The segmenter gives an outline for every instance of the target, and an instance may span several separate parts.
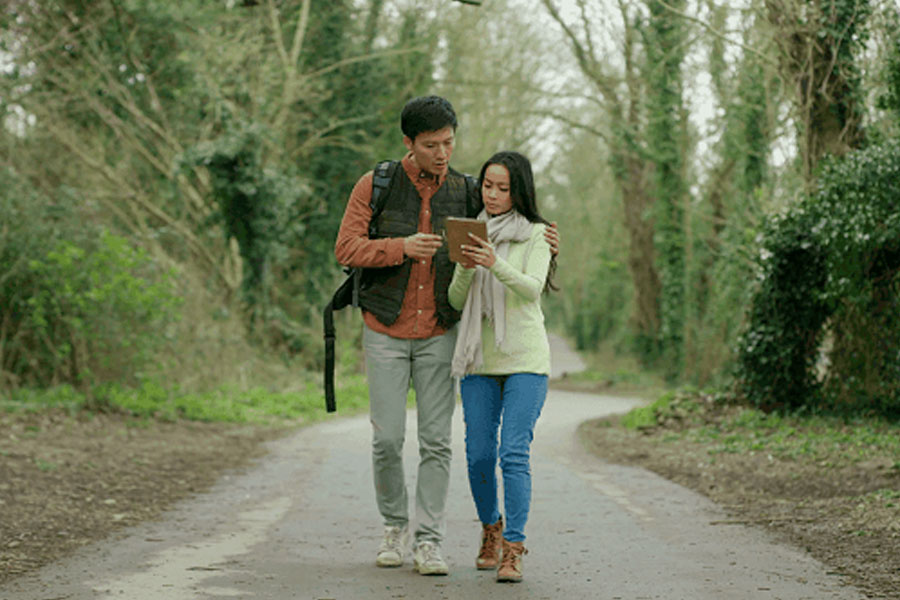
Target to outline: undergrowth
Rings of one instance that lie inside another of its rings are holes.
[[[823,414],[765,412],[757,408],[733,404],[724,396],[684,390],[665,394],[649,405],[639,407],[622,416],[620,423],[628,429],[645,431],[664,430],[668,440],[682,439],[706,445],[710,454],[764,452],[776,457],[785,459],[804,457],[825,461],[822,466],[839,466],[878,457],[894,457],[893,469],[900,470],[900,423],[878,416],[851,416],[835,414]]]
[[[18,389],[0,396],[0,410],[11,412],[35,412],[52,409],[62,409],[72,414],[83,412],[122,412],[138,418],[171,421],[178,419],[271,425],[282,425],[318,421],[327,417],[324,407],[324,396],[321,385],[311,375],[288,390],[274,390],[259,386],[244,389],[232,384],[201,392],[182,392],[175,386],[166,386],[157,381],[146,381],[135,387],[128,387],[117,384],[98,385],[85,393],[67,385],[44,389]],[[343,375],[336,380],[336,389],[339,401],[338,415],[356,414],[367,408],[368,401],[366,381],[363,375]]]

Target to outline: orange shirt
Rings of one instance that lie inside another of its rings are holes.
[[[373,240],[368,238],[368,228],[372,213],[369,203],[371,199],[373,187],[373,172],[369,171],[358,180],[351,193],[340,227],[335,246],[335,255],[339,263],[346,266],[375,268],[397,265],[410,258],[405,257],[403,251],[403,238],[394,238]],[[443,334],[446,330],[437,324],[432,258],[413,262],[400,314],[393,324],[387,326],[378,321],[369,311],[363,311],[364,323],[373,330],[396,338],[407,339],[423,339]],[[401,160],[402,167],[414,185],[421,199],[419,215],[418,232],[431,233],[431,199],[446,179],[444,174],[437,181],[431,175],[421,172],[412,162],[410,153]]]

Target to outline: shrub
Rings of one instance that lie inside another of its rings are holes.
[[[68,383],[81,387],[104,380],[133,381],[164,337],[167,325],[176,318],[178,301],[172,273],[160,269],[148,255],[123,238],[81,221],[76,208],[78,201],[62,192],[52,200],[43,196],[9,170],[0,170],[0,222],[13,223],[14,227],[0,227],[0,387],[34,386],[39,387]]]
[[[29,266],[35,277],[34,291],[27,302],[31,331],[37,339],[35,346],[41,359],[42,379],[80,383],[112,379],[132,381],[164,338],[166,326],[176,318],[178,302],[172,274],[158,270],[145,252],[130,245],[127,240],[103,231],[94,244],[86,248],[65,240],[60,241],[41,259],[32,260]]]
[[[274,143],[263,127],[256,125],[235,125],[217,139],[196,144],[178,158],[177,167],[182,173],[194,173],[201,167],[208,173],[210,184],[210,199],[217,207],[208,224],[221,226],[226,239],[236,241],[242,260],[242,297],[248,311],[250,330],[271,347],[280,347],[292,354],[309,345],[303,321],[297,322],[293,298],[303,289],[316,286],[305,278],[309,266],[302,270],[303,262],[319,259],[308,254],[310,233],[307,229],[310,215],[316,210],[315,201],[305,180],[290,168],[283,170],[266,165],[266,145]]]
[[[807,407],[900,414],[900,320],[897,289],[900,258],[900,142],[895,141],[853,153],[827,163],[820,174],[816,191],[786,214],[771,217],[762,230],[759,258],[759,284],[751,305],[748,324],[739,341],[737,383],[741,392],[759,407],[792,409]],[[821,347],[826,336],[832,346],[823,361]]]

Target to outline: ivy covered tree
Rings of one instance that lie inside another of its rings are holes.
[[[655,234],[650,155],[647,148],[646,125],[648,118],[646,111],[647,83],[641,74],[642,56],[641,40],[637,24],[641,18],[640,11],[631,4],[623,2],[618,4],[622,30],[621,54],[612,59],[604,55],[606,49],[594,44],[592,15],[586,10],[581,11],[579,19],[571,22],[565,18],[555,0],[541,0],[549,14],[559,25],[581,71],[591,88],[592,105],[598,107],[602,116],[599,123],[573,123],[597,136],[609,152],[602,157],[608,161],[619,196],[622,202],[625,228],[628,233],[628,265],[634,292],[632,326],[633,349],[645,364],[653,363],[658,356],[660,325],[659,306],[661,287],[654,242]],[[563,118],[561,122],[574,122]]]
[[[399,131],[399,114],[407,99],[426,92],[432,80],[432,50],[436,41],[428,26],[429,21],[415,9],[404,10],[396,20],[383,11],[383,1],[371,1],[361,15],[350,1],[316,3],[311,20],[308,51],[304,57],[305,69],[312,72],[325,70],[318,87],[328,111],[317,112],[309,130],[297,132],[301,136],[308,136],[315,131],[328,131],[330,135],[313,144],[312,151],[302,155],[304,173],[308,174],[314,195],[320,200],[320,209],[310,217],[310,229],[322,235],[297,238],[296,243],[307,247],[307,254],[294,267],[307,275],[291,293],[304,301],[300,304],[319,308],[324,297],[333,291],[336,270],[333,255],[334,241],[350,191],[357,178],[381,160],[398,158],[403,148]],[[357,56],[377,55],[378,47],[387,52],[386,57],[363,61],[354,61]],[[345,43],[335,44],[335,39],[342,39]]]
[[[759,287],[752,299],[748,324],[739,344],[738,389],[745,397],[762,408],[788,410],[813,407],[900,416],[900,249],[900,193],[896,183],[900,177],[900,142],[894,141],[848,154],[842,159],[830,159],[823,168],[815,192],[789,212],[771,217],[765,225],[759,258]],[[833,340],[830,349],[822,343],[827,334]]]
[[[646,27],[642,29],[645,48],[644,79],[647,83],[647,131],[646,147],[652,164],[652,194],[654,201],[656,263],[661,283],[659,299],[659,354],[663,361],[667,377],[673,380],[682,376],[686,321],[687,279],[686,248],[688,243],[686,230],[687,220],[685,206],[689,196],[686,182],[687,130],[687,115],[683,100],[683,63],[687,48],[687,30],[684,20],[674,17],[673,12],[683,12],[686,0],[675,0],[668,3],[651,0],[647,2],[648,14]]]
[[[777,69],[773,63],[765,29],[756,15],[749,13],[744,19],[741,37],[731,42],[718,35],[708,35],[708,62],[715,102],[720,109],[712,124],[717,135],[711,152],[702,160],[709,168],[700,193],[702,200],[690,216],[694,233],[691,251],[694,258],[689,276],[688,327],[691,334],[685,345],[685,377],[703,386],[713,381],[724,382],[735,359],[734,342],[743,322],[735,314],[736,307],[746,306],[754,278],[752,269],[755,229],[769,205],[775,188],[771,156],[778,129],[776,115],[780,100]],[[717,32],[727,30],[732,13],[728,6],[708,1],[711,17],[710,26]]]
[[[773,36],[780,48],[779,55],[783,73],[794,89],[793,98],[803,176],[808,181],[812,180],[818,161],[827,155],[839,156],[864,144],[865,136],[863,125],[865,94],[861,86],[859,55],[864,52],[869,35],[867,21],[872,9],[869,0],[765,0],[766,14],[774,29]]]

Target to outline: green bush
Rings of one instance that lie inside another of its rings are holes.
[[[102,231],[95,244],[85,248],[68,241],[60,241],[41,259],[31,260],[29,267],[35,278],[34,292],[27,302],[31,329],[36,338],[45,378],[77,383],[111,379],[133,381],[153,352],[164,340],[166,326],[177,317],[178,300],[172,274],[157,269],[145,252],[130,245],[126,239]]]
[[[787,213],[774,216],[763,226],[759,257],[759,285],[751,303],[748,326],[739,340],[737,381],[740,392],[761,408],[797,409],[802,407],[843,411],[900,414],[900,306],[897,286],[900,252],[900,142],[895,141],[859,151],[827,163],[820,174],[816,191]],[[832,348],[823,355],[823,345]]]
[[[41,387],[67,383],[81,387],[106,380],[137,381],[146,362],[165,339],[167,325],[177,318],[178,301],[173,274],[158,267],[146,253],[130,244],[126,239],[78,221],[75,199],[61,195],[52,201],[34,192],[8,171],[0,172],[0,201],[1,220],[18,226],[0,228],[0,387],[34,386]]]

